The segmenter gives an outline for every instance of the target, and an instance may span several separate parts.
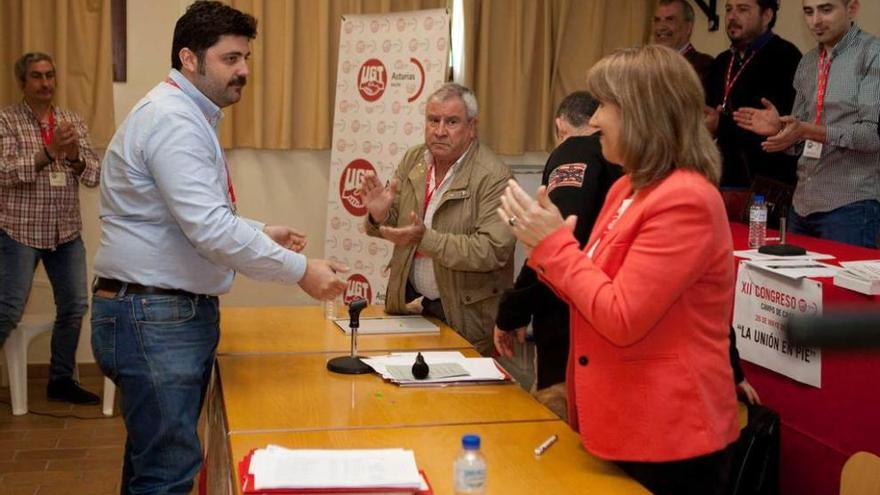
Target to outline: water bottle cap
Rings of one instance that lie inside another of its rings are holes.
[[[757,195],[754,195],[754,202],[758,204],[760,204],[764,202],[764,196],[759,194],[755,194]]]
[[[481,444],[480,436],[472,434],[467,434],[462,437],[462,446],[464,449],[471,450],[479,449]]]

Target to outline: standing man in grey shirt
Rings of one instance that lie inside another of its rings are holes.
[[[763,109],[742,108],[733,115],[740,127],[768,137],[761,147],[770,152],[785,150],[799,154],[798,177],[790,218],[792,231],[866,247],[875,247],[880,224],[880,139],[877,132],[880,115],[880,39],[860,30],[854,21],[860,6],[859,0],[803,0],[803,11],[807,25],[818,42],[818,46],[806,54],[800,62],[793,83],[797,93],[792,115],[780,117],[773,105],[765,101]]]
[[[219,295],[229,291],[235,271],[258,279],[298,285],[314,299],[331,299],[342,293],[347,285],[333,273],[346,269],[324,260],[308,260],[296,251],[303,247],[304,236],[289,227],[263,225],[236,215],[234,189],[216,133],[222,109],[238,101],[248,76],[249,42],[257,35],[255,18],[219,2],[197,1],[190,6],[175,26],[169,75],[136,104],[112,140],[103,162],[101,192],[102,236],[96,259],[92,322],[92,344],[97,363],[121,390],[121,406],[127,432],[121,491],[127,494],[188,494],[201,465],[201,450],[196,428],[219,338]]]

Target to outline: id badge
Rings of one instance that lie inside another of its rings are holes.
[[[49,174],[49,180],[50,186],[55,187],[63,187],[67,185],[67,180],[66,173],[62,172],[55,171],[51,171]]]
[[[804,145],[803,154],[804,157],[814,159],[821,159],[823,144],[819,142],[811,140],[806,140]]]

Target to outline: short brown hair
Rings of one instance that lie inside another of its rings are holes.
[[[621,112],[620,148],[624,170],[629,174],[634,188],[640,189],[664,178],[675,169],[693,170],[701,174],[714,184],[718,184],[721,170],[719,151],[705,126],[703,114],[704,94],[699,78],[690,64],[678,53],[663,46],[650,45],[620,50],[600,60],[588,73],[587,88],[603,105],[609,103],[618,106]]]

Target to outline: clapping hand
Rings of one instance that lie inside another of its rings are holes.
[[[545,186],[540,186],[534,201],[514,180],[510,180],[504,194],[501,198],[502,206],[497,209],[498,216],[510,226],[515,236],[529,249],[533,248],[554,231],[563,225],[573,231],[577,220],[576,216],[572,215],[563,220],[559,210],[550,200]]]

